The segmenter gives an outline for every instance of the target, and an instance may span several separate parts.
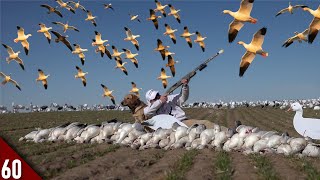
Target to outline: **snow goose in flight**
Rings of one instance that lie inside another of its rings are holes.
[[[102,96],[105,97],[109,97],[111,100],[114,105],[115,103],[115,99],[113,95],[112,94],[113,90],[109,90],[105,85],[101,84],[102,88],[103,88],[104,92]]]
[[[196,33],[190,33],[187,26],[186,27],[185,25],[183,34],[179,35],[184,38],[185,38],[190,48],[192,48],[192,45],[191,36],[195,34]]]
[[[165,46],[163,45],[161,40],[159,39],[157,39],[157,48],[153,49],[156,51],[159,51],[161,55],[163,60],[165,60],[165,56],[166,58],[165,54],[165,50],[168,48],[170,48],[170,46]]]
[[[166,16],[165,8],[169,5],[164,5],[164,6],[157,0],[155,0],[156,5],[156,9],[154,9],[155,12],[160,11],[163,15],[165,18]]]
[[[57,38],[55,40],[56,43],[62,42],[63,43],[69,48],[72,53],[73,50],[70,43],[67,39],[68,36],[63,36],[57,32],[55,31],[51,31]]]
[[[96,31],[95,32],[95,38],[92,44],[92,46],[97,46],[102,45],[106,42],[108,42],[108,40],[102,40],[101,35],[102,34]]]
[[[199,44],[203,52],[205,51],[205,45],[204,40],[208,37],[202,37],[200,33],[197,31],[196,30],[197,39],[193,41],[196,43],[200,43]]]
[[[9,55],[10,56],[6,58],[6,60],[8,64],[13,60],[15,60],[20,66],[24,71],[24,64],[22,60],[19,56],[20,51],[14,52],[12,48],[10,46],[3,44],[2,44],[7,50],[7,51]]]
[[[21,89],[19,85],[15,80],[11,79],[11,77],[6,75],[2,72],[0,72],[0,76],[4,78],[4,82],[3,80],[2,85],[4,85],[9,82],[11,82],[13,84],[21,91]]]
[[[294,111],[296,112],[293,120],[293,124],[296,131],[301,135],[305,137],[309,137],[313,139],[320,139],[320,119],[306,118],[303,117],[303,109],[301,105],[297,102],[292,104],[288,110],[289,111]]]
[[[253,18],[250,16],[253,5],[254,0],[242,0],[240,6],[239,10],[237,12],[233,12],[229,10],[224,10],[222,13],[231,15],[234,19],[229,25],[228,37],[229,43],[233,42],[241,28],[244,26],[244,22],[249,22],[255,24],[257,21],[257,19]]]
[[[114,8],[113,8],[111,3],[107,4],[104,4],[104,9],[110,9],[114,11]]]
[[[283,47],[287,48],[288,47],[295,41],[299,41],[297,42],[302,43],[302,41],[306,41],[307,43],[307,38],[309,30],[310,29],[306,29],[306,30],[300,33],[296,32],[294,32],[295,34],[295,36],[291,37],[286,40],[282,46]]]
[[[97,16],[93,16],[92,14],[88,9],[87,11],[87,18],[84,20],[89,21],[91,21],[94,26],[97,26],[95,19]]]
[[[25,35],[24,30],[24,29],[19,26],[17,26],[18,32],[17,30],[18,37],[15,39],[14,40],[15,43],[18,43],[20,41],[22,45],[24,48],[26,55],[28,55],[29,49],[30,49],[29,44],[27,40],[30,36],[33,36],[30,34]]]
[[[313,10],[307,7],[303,8],[304,11],[308,11],[310,14],[314,16],[314,18],[312,22],[310,23],[309,28],[308,37],[308,41],[310,44],[313,43],[313,42],[317,35],[320,28],[320,4],[318,8],[319,9]]]
[[[292,6],[291,3],[292,2],[289,2],[289,6],[288,7],[281,10],[276,14],[276,17],[286,12],[288,12],[292,14],[293,14],[293,10],[299,8],[304,8],[309,6],[301,5],[296,5]]]
[[[39,6],[44,7],[48,9],[48,11],[49,9],[48,14],[53,13],[54,13],[61,17],[62,18],[63,17],[60,11],[55,8],[50,6],[46,4],[44,4]]]
[[[156,16],[155,11],[151,9],[149,10],[150,12],[150,17],[146,20],[150,20],[153,21],[155,28],[158,29],[158,20],[157,19],[162,17],[160,16]]]
[[[40,23],[39,26],[40,26],[40,30],[36,31],[40,33],[44,33],[44,34],[47,39],[49,44],[50,44],[51,40],[51,35],[49,31],[50,29],[51,31],[52,27],[47,28],[45,25],[46,24]]]
[[[70,6],[66,3],[61,0],[54,0],[61,6],[59,7],[64,8],[72,12],[73,13],[75,13],[75,10]]]
[[[167,76],[166,73],[165,69],[163,68],[161,68],[161,73],[159,77],[157,79],[161,80],[162,82],[163,87],[166,88],[168,83],[167,80],[169,78],[171,78],[171,76]]]
[[[116,60],[119,61],[117,60],[122,60],[121,55],[126,52],[119,52],[115,46],[112,46],[113,54],[110,56],[115,57]]]
[[[178,30],[176,29],[173,30],[168,24],[165,24],[166,32],[165,31],[164,35],[169,35],[169,36],[173,42],[175,45],[176,43],[176,37],[174,33]]]
[[[123,71],[124,74],[127,75],[128,75],[128,73],[125,67],[123,66],[128,62],[123,62],[120,60],[116,60],[116,64],[115,69],[119,68],[122,72]]]
[[[48,85],[47,78],[51,75],[47,74],[49,75],[45,75],[43,71],[40,69],[38,69],[38,79],[37,77],[36,81],[42,81],[42,83],[45,89],[47,89]]]
[[[84,86],[85,88],[86,86],[86,80],[85,75],[89,73],[87,72],[84,73],[81,68],[80,69],[77,65],[76,68],[78,71],[77,75],[75,75],[75,78],[80,78],[81,79]]]
[[[100,53],[102,58],[104,55],[105,54],[110,58],[108,59],[112,59],[111,53],[110,52],[107,48],[107,46],[111,46],[109,44],[105,45],[101,44],[97,46],[99,47],[94,51],[97,53],[101,52]],[[94,45],[96,41],[95,39],[92,39],[93,43],[91,44]]]
[[[250,44],[247,44],[242,41],[239,41],[238,44],[243,45],[245,49],[246,47],[246,52],[242,57],[240,64],[240,67],[239,76],[242,77],[247,69],[254,59],[256,54],[259,54],[263,56],[263,57],[267,57],[268,55],[268,53],[264,51],[263,51],[262,47],[267,30],[268,29],[264,27],[254,34],[253,38]]]
[[[137,20],[137,21],[141,23],[142,22],[138,19],[138,15],[133,15],[129,14],[131,22],[132,21]]]
[[[79,1],[77,3],[73,1],[68,1],[67,4],[73,4],[74,6],[74,10],[78,9],[79,8],[86,12],[86,11],[85,7],[81,5]]]
[[[178,13],[180,10],[176,10],[174,7],[174,6],[171,5],[171,4],[167,5],[170,7],[170,13],[168,13],[169,17],[171,15],[173,15],[178,22],[179,23],[181,23],[180,17]]]
[[[176,62],[170,54],[168,57],[168,64],[167,62],[166,67],[169,67],[173,77],[175,77],[176,69],[175,71],[175,66],[174,65],[179,62],[177,60]]]
[[[174,55],[175,53],[168,51],[170,50],[165,49],[165,57],[168,57],[170,55]]]
[[[132,88],[130,91],[130,93],[134,93],[139,96],[140,96],[139,91],[143,89],[141,88],[137,88],[137,85],[133,82],[131,82]]]
[[[133,35],[130,29],[126,27],[124,27],[124,28],[126,32],[126,36],[128,36],[123,40],[127,41],[131,41],[131,43],[135,46],[138,51],[139,51],[139,43],[137,39],[135,39],[141,36],[139,35]]]
[[[80,31],[76,28],[77,27],[71,26],[69,25],[68,22],[65,24],[64,24],[60,22],[51,22],[54,24],[59,25],[63,27],[63,31],[65,34],[67,30],[70,29],[74,30],[78,32]]]
[[[72,44],[75,46],[75,50],[71,52],[73,53],[71,54],[78,54],[79,57],[81,61],[82,65],[84,65],[85,60],[85,56],[83,52],[85,52],[89,50],[87,49],[83,49],[79,46],[81,45],[76,44]]]
[[[138,67],[138,61],[135,57],[139,54],[137,53],[133,54],[130,50],[126,49],[123,49],[123,51],[124,51],[126,55],[126,59],[128,59],[134,64],[137,69]]]

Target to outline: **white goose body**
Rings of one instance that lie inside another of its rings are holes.
[[[320,139],[320,119],[307,118],[303,118],[303,111],[302,106],[298,103],[297,102],[292,104],[289,110],[292,110],[296,112],[293,120],[293,124],[296,131],[301,135],[305,137],[309,137],[313,139]]]

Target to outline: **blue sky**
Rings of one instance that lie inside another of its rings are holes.
[[[131,88],[130,82],[133,81],[140,87],[143,99],[146,91],[151,88],[165,92],[160,81],[155,79],[160,75],[160,68],[165,66],[166,61],[162,61],[161,55],[153,50],[156,46],[156,39],[161,39],[165,45],[171,46],[169,50],[177,54],[173,57],[181,63],[176,65],[177,72],[175,78],[169,79],[169,85],[174,83],[191,70],[222,48],[226,52],[217,58],[203,71],[197,74],[190,83],[190,96],[189,101],[246,100],[316,98],[320,97],[320,61],[319,57],[320,37],[317,37],[312,45],[305,43],[294,43],[288,48],[281,48],[282,43],[296,31],[300,32],[306,29],[313,18],[310,14],[299,9],[295,11],[293,15],[285,14],[275,18],[275,14],[281,9],[288,6],[288,1],[268,1],[256,0],[251,16],[258,19],[258,24],[246,24],[239,33],[234,43],[230,44],[227,41],[228,24],[233,20],[231,16],[221,13],[226,9],[237,12],[240,1],[223,2],[219,1],[162,1],[162,4],[170,3],[177,9],[181,9],[180,15],[182,23],[180,24],[171,16],[159,19],[159,30],[155,29],[151,21],[145,21],[149,14],[149,8],[154,9],[156,4],[152,1],[110,1],[116,11],[105,10],[102,5],[107,1],[81,1],[81,3],[97,17],[97,28],[89,22],[84,21],[86,14],[78,8],[75,15],[62,8],[63,19],[54,14],[47,15],[47,9],[39,7],[41,4],[58,5],[53,1],[7,1],[0,0],[1,17],[0,42],[9,45],[16,51],[21,51],[20,57],[24,60],[26,70],[24,71],[14,62],[7,64],[5,60],[7,53],[4,47],[0,46],[0,70],[7,74],[11,73],[13,78],[19,83],[22,88],[21,92],[12,85],[0,86],[0,104],[9,105],[13,102],[21,104],[48,104],[52,102],[79,104],[112,104],[109,99],[102,98],[103,91],[100,85],[102,83],[114,91],[117,104]],[[104,39],[108,39],[110,45],[115,45],[118,49],[127,48],[136,53],[134,46],[129,42],[124,41],[125,35],[124,26],[131,29],[134,34],[139,34],[140,51],[138,51],[139,69],[129,62],[126,66],[128,70],[129,76],[125,76],[120,70],[114,69],[115,63],[106,57],[102,58],[94,52],[95,47],[91,47],[91,41],[94,37],[94,30],[99,31]],[[78,56],[73,54],[62,44],[53,42],[49,45],[43,34],[35,32],[39,29],[38,23],[42,22],[62,34],[62,27],[50,23],[53,21],[67,22],[77,27],[81,32],[67,31],[70,42],[80,44],[82,48],[88,48],[85,65],[81,66]],[[247,43],[251,41],[252,35],[263,26],[268,28],[263,47],[265,51],[269,52],[269,57],[265,58],[258,55],[242,78],[239,77],[239,64],[245,49],[236,43],[241,40]],[[190,32],[198,31],[204,36],[209,37],[205,40],[206,46],[206,52],[202,52],[198,44],[193,44],[193,48],[190,49],[184,39],[178,36],[183,32],[183,26],[188,26]],[[21,43],[15,44],[12,40],[17,37],[16,30],[17,25],[23,27],[26,33],[34,35],[28,39],[30,46],[29,56],[25,56]],[[177,30],[177,43],[175,46],[169,37],[163,35],[165,22]],[[38,67],[51,76],[48,80],[48,90],[45,90],[40,82],[36,83]],[[74,78],[76,72],[76,65],[82,68],[86,72],[90,72],[87,76],[87,87],[84,88],[80,80]],[[292,4],[305,4],[314,9],[318,8],[319,2],[313,1],[292,1]],[[139,14],[142,23],[130,21],[128,13]]]

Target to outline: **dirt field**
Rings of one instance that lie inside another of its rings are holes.
[[[152,149],[141,151],[115,145],[105,144],[78,144],[56,143],[44,143],[40,144],[21,142],[17,141],[20,137],[30,132],[36,127],[47,128],[56,126],[69,121],[72,122],[98,123],[115,118],[125,122],[132,122],[129,112],[104,111],[97,112],[86,111],[88,112],[60,112],[40,113],[12,114],[0,115],[0,136],[8,142],[44,179],[143,179],[291,179],[320,179],[320,158],[308,158],[300,159],[293,156],[289,157],[278,155],[252,155],[246,156],[238,152],[217,152],[208,149],[187,151],[183,149],[165,151],[160,149]],[[291,136],[299,136],[293,128],[292,121],[294,114],[293,112],[288,113],[283,110],[270,108],[239,108],[237,109],[186,109],[186,113],[192,118],[199,119],[207,119],[222,125],[230,127],[233,125],[235,120],[241,120],[243,124],[247,125],[256,126],[264,130],[275,130],[281,132],[287,131]],[[304,117],[320,118],[320,111],[304,110]]]

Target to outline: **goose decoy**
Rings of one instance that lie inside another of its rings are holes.
[[[142,22],[138,19],[138,15],[133,15],[129,14],[131,22],[132,21],[137,20],[137,21],[141,23]]]
[[[190,48],[192,48],[192,43],[191,36],[195,34],[196,33],[190,33],[187,26],[186,27],[185,25],[183,34],[179,35],[184,38],[185,38],[185,39],[187,42]]]
[[[67,39],[68,36],[63,36],[57,32],[55,31],[51,31],[57,38],[55,40],[56,43],[62,42],[63,43],[69,48],[72,53],[73,50],[70,43]]]
[[[137,69],[138,67],[138,61],[135,57],[139,54],[137,53],[133,54],[130,50],[126,49],[123,49],[123,51],[124,51],[126,55],[126,59],[128,59],[134,64]]]
[[[70,6],[66,3],[61,0],[54,0],[61,6],[59,7],[64,8],[70,11],[75,14],[75,10]]]
[[[41,29],[36,32],[43,33],[44,33],[44,34],[47,39],[49,44],[50,44],[51,40],[51,35],[49,31],[50,29],[51,31],[52,27],[47,28],[45,25],[46,24],[40,23],[39,24],[39,25]]]
[[[156,5],[156,9],[154,9],[155,12],[160,11],[163,15],[165,18],[166,16],[165,8],[169,5],[164,5],[164,6],[157,0],[155,0]]]
[[[169,78],[171,78],[171,76],[167,76],[164,68],[161,68],[161,73],[159,77],[157,79],[161,80],[162,82],[163,87],[166,88],[168,83],[167,80]]]
[[[139,91],[143,89],[141,88],[137,88],[137,85],[133,82],[131,82],[132,88],[130,91],[130,93],[134,93],[139,97],[140,96]]]
[[[173,42],[175,45],[176,43],[176,37],[174,33],[178,30],[176,29],[173,30],[168,24],[165,24],[166,32],[165,31],[164,35],[169,35],[169,36]]]
[[[156,29],[158,29],[158,20],[157,19],[162,17],[160,16],[156,16],[155,11],[151,9],[149,10],[150,12],[150,17],[146,20],[150,20],[154,22],[153,23]]]
[[[4,82],[3,80],[1,84],[4,85],[9,82],[13,84],[21,91],[21,89],[19,85],[15,80],[11,79],[11,76],[8,76],[6,75],[2,72],[0,72],[0,76],[4,78]]]
[[[174,8],[175,7],[170,4],[167,5],[170,7],[170,13],[167,14],[170,15],[168,16],[173,15],[178,22],[179,23],[181,23],[180,17],[181,16],[177,13],[181,11],[179,10],[177,10]]]
[[[193,41],[196,43],[200,43],[199,44],[203,52],[205,51],[205,45],[204,40],[208,37],[202,37],[200,33],[197,31],[196,30],[197,39]]]
[[[43,4],[39,6],[44,7],[48,9],[48,11],[49,9],[48,14],[53,13],[54,13],[61,17],[62,18],[63,17],[60,11],[55,8],[50,6],[46,4]]]
[[[87,11],[87,19],[86,17],[85,21],[91,21],[91,22],[96,28],[97,25],[95,19],[97,16],[93,16],[91,12],[88,10]]]
[[[161,40],[159,39],[157,39],[157,48],[153,49],[156,51],[159,51],[161,55],[163,60],[165,60],[165,56],[166,58],[165,54],[165,50],[168,48],[170,48],[170,46],[165,46],[163,45]]]
[[[102,88],[103,88],[104,92],[102,96],[103,97],[109,97],[114,105],[115,105],[115,98],[112,94],[113,90],[109,90],[105,85],[101,84]]]
[[[122,60],[121,55],[125,52],[119,52],[115,46],[112,46],[113,54],[111,56],[115,58],[117,61]]]
[[[124,27],[124,28],[126,32],[126,36],[128,36],[123,40],[127,41],[131,41],[131,43],[135,46],[138,51],[139,51],[139,43],[137,39],[135,39],[141,36],[139,35],[133,35],[130,29],[126,27]]]
[[[128,73],[125,67],[123,66],[128,62],[123,62],[120,60],[116,60],[116,64],[115,69],[119,68],[125,75],[128,75]]]
[[[63,31],[65,34],[67,30],[70,29],[74,30],[78,32],[80,31],[76,28],[77,27],[71,26],[69,25],[68,22],[65,24],[64,24],[60,22],[51,22],[54,24],[59,25],[63,27]]]
[[[302,41],[306,41],[306,42],[308,41],[307,38],[309,30],[310,29],[306,29],[306,30],[300,33],[296,32],[294,32],[295,34],[295,36],[291,37],[286,40],[282,46],[283,47],[287,48],[288,47],[295,41],[299,41],[297,42],[302,43]]]
[[[255,0],[242,0],[240,6],[239,10],[237,12],[233,12],[229,10],[224,10],[223,13],[231,15],[234,19],[229,25],[228,38],[229,43],[232,43],[235,39],[238,33],[244,25],[244,22],[249,22],[254,24],[257,23],[257,19],[253,18],[250,16],[252,9],[254,1]]]
[[[318,8],[319,9],[313,10],[307,7],[303,8],[304,11],[308,11],[308,12],[315,17],[313,19],[309,26],[308,39],[308,43],[312,44],[317,35],[320,28],[320,4]]]
[[[84,73],[81,68],[80,69],[77,65],[76,68],[78,71],[77,75],[75,75],[75,78],[80,78],[81,79],[84,86],[85,88],[86,86],[86,80],[85,75],[89,73],[87,72]]]
[[[28,55],[29,49],[30,49],[29,44],[27,40],[31,35],[32,37],[32,34],[29,34],[25,35],[24,30],[24,29],[19,26],[17,26],[18,32],[17,30],[18,37],[15,39],[14,40],[15,43],[18,43],[20,41],[22,45],[24,48],[26,55]]]
[[[2,44],[7,50],[7,51],[9,55],[9,57],[6,57],[6,60],[8,64],[12,61],[13,61],[13,60],[17,62],[23,70],[25,69],[24,66],[24,64],[22,60],[19,56],[20,51],[14,52],[12,48],[10,46],[3,44]]]
[[[254,34],[253,38],[250,44],[247,44],[242,41],[239,41],[238,44],[243,45],[245,49],[246,47],[246,52],[242,57],[240,64],[240,67],[239,76],[242,77],[247,69],[254,59],[256,54],[259,54],[263,56],[263,57],[267,57],[268,55],[268,53],[263,50],[262,47],[267,30],[268,29],[264,27]]]
[[[85,60],[85,56],[83,52],[85,52],[89,50],[87,49],[83,49],[79,46],[81,45],[76,44],[72,44],[75,46],[75,50],[71,52],[73,53],[71,54],[78,54],[79,57],[81,61],[82,65],[84,65]]]
[[[114,11],[114,8],[113,8],[111,3],[107,4],[104,4],[104,9],[110,9]]]
[[[173,77],[175,77],[176,69],[175,71],[175,66],[174,65],[179,62],[177,60],[176,62],[170,54],[168,57],[168,64],[167,62],[166,67],[169,67]]]
[[[67,4],[73,4],[74,6],[74,10],[78,9],[79,8],[86,12],[86,10],[84,6],[80,4],[80,1],[77,2],[77,3],[73,1],[68,1]]]
[[[299,8],[304,8],[309,6],[303,5],[296,5],[292,6],[291,3],[292,2],[289,2],[289,6],[288,7],[281,10],[276,14],[276,17],[286,12],[288,12],[292,14],[293,14],[293,10]]]
[[[47,89],[48,85],[47,78],[51,75],[47,74],[49,75],[45,75],[43,71],[40,69],[38,69],[38,79],[37,77],[36,81],[42,81],[42,83],[45,89]]]

